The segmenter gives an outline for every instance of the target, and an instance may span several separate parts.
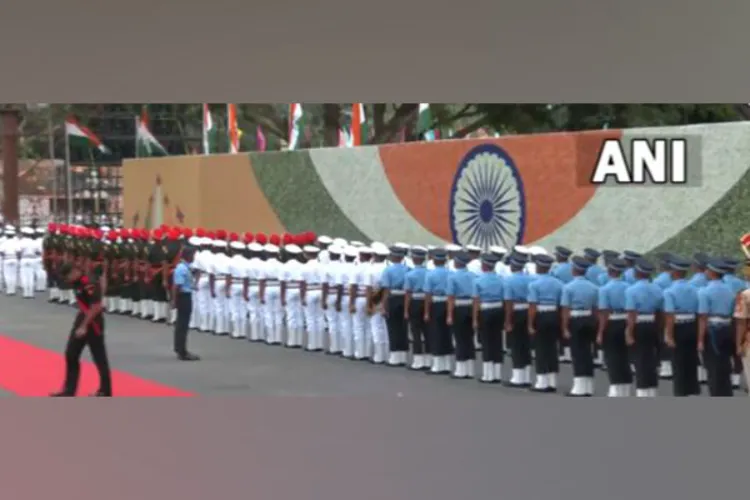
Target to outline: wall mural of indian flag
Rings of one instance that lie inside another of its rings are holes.
[[[222,224],[228,229],[273,232],[310,231],[357,240],[402,241],[414,244],[439,244],[450,243],[511,246],[518,243],[541,245],[548,248],[561,244],[578,250],[587,246],[648,252],[667,250],[689,253],[699,250],[729,254],[739,253],[739,237],[750,230],[750,124],[741,123],[551,134],[468,140],[451,140],[389,145],[208,156],[201,159],[166,158],[128,161],[125,170],[125,214],[146,213],[148,194],[153,195],[157,177],[163,180],[163,188],[171,193],[185,190],[172,187],[191,182],[198,187],[165,211],[180,206],[187,225]],[[593,186],[588,183],[604,139],[617,139],[627,152],[632,138],[687,138],[690,166],[697,181],[684,186]],[[201,166],[178,170],[180,161],[202,161]],[[198,171],[199,181],[187,179]],[[167,175],[167,171],[179,171],[180,175]],[[175,220],[173,213],[162,218]]]

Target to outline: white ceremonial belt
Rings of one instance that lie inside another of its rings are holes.
[[[448,297],[442,296],[433,296],[431,300],[432,302],[437,303],[442,302],[446,302],[447,298]]]
[[[501,301],[492,301],[490,302],[485,302],[480,304],[480,310],[485,310],[500,309],[504,307],[504,303]]]
[[[592,315],[592,311],[587,309],[580,309],[578,310],[571,310],[570,312],[570,316],[575,318],[591,316]]]
[[[317,291],[322,290],[322,286],[318,284],[308,284],[306,288],[307,291]]]
[[[249,285],[257,285],[261,282],[258,280],[249,280]]]
[[[299,285],[295,285],[287,284],[286,287],[287,290],[298,289],[300,289],[300,287]]]
[[[267,287],[276,287],[280,286],[280,283],[281,282],[273,280],[275,281],[266,281],[266,283],[265,283]]]
[[[528,310],[529,306],[529,304],[525,303],[514,303],[513,306],[513,310],[516,311]]]
[[[558,307],[555,305],[538,305],[537,307],[537,311],[540,312],[550,312],[557,311]]]
[[[709,316],[708,319],[708,323],[715,324],[721,324],[719,325],[727,324],[731,323],[731,318],[724,317],[720,316]]]
[[[675,322],[681,323],[685,323],[690,322],[695,320],[696,318],[695,314],[691,314],[683,313],[681,314],[675,314],[674,316]]]
[[[626,320],[627,318],[627,314],[625,313],[611,313],[608,319],[611,321]]]
[[[355,298],[367,298],[367,295],[366,294],[362,294],[358,293],[359,294],[356,294]]]
[[[454,306],[467,306],[471,305],[473,301],[472,299],[461,298],[459,299],[454,299]]]
[[[411,298],[415,300],[421,300],[425,298],[425,294],[423,293],[419,293],[419,292],[417,293],[412,293]]]
[[[389,289],[389,294],[393,296],[401,296],[405,295],[405,291],[403,290],[399,290],[391,289],[390,291]]]
[[[654,322],[656,318],[654,314],[638,314],[636,318],[636,322],[639,323],[643,323]]]

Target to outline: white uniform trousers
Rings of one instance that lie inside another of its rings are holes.
[[[300,290],[298,285],[292,285],[287,287],[286,292],[286,324],[287,332],[286,345],[289,347],[302,347],[304,336],[304,313],[301,301]]]
[[[228,304],[229,304],[229,300],[226,295],[227,290],[225,280],[223,279],[215,281],[215,296],[212,301],[214,317],[213,330],[216,335],[223,335],[229,333],[229,322],[230,318]]]
[[[370,322],[367,313],[367,298],[364,296],[358,296],[355,300],[355,312],[352,316],[352,325],[354,345],[354,357],[357,359],[364,359],[368,357],[369,353],[369,345],[371,341],[370,334]]]
[[[47,288],[47,274],[43,262],[42,258],[35,258],[34,268],[35,280],[35,291],[44,292]]]
[[[328,346],[328,352],[335,354],[341,353],[341,322],[340,320],[342,313],[336,310],[335,306],[336,302],[336,293],[328,293],[325,315],[328,329],[328,335],[329,339]]]
[[[193,290],[191,294],[192,296],[192,302],[193,306],[189,323],[189,329],[197,329],[199,325],[198,294],[197,290]],[[176,319],[176,308],[172,310],[172,318],[173,316],[172,324]]]
[[[319,287],[310,289],[316,285],[309,285],[306,293],[304,310],[307,333],[307,349],[314,351],[323,349],[324,345],[325,315],[321,306],[322,292]]]
[[[241,338],[247,336],[247,305],[244,299],[243,292],[243,287],[242,283],[237,283],[233,282],[230,293],[230,297],[231,331],[231,336],[235,338]]]
[[[18,259],[14,258],[5,258],[3,261],[3,272],[6,294],[13,295],[16,293],[18,285],[17,281],[18,277]]]
[[[257,284],[251,284],[248,296],[247,308],[249,323],[249,339],[252,341],[260,341],[265,340],[265,320],[263,307],[260,302],[259,291]]]
[[[350,303],[348,294],[342,298],[342,304],[340,318],[340,335],[342,356],[349,358],[354,357],[354,347],[353,324],[353,316],[350,312]]]
[[[280,344],[283,340],[284,318],[284,311],[281,305],[280,296],[280,289],[278,284],[267,285],[265,291],[265,304],[263,304],[264,322],[266,336],[265,341],[269,344]]]
[[[196,302],[198,313],[198,327],[200,331],[207,332],[211,329],[213,318],[213,310],[209,284],[201,282],[196,292],[197,301]]]
[[[26,298],[34,298],[35,272],[35,258],[20,258],[20,267],[19,271],[20,285],[22,296]]]
[[[385,362],[389,356],[389,345],[387,325],[385,319],[377,306],[375,311],[370,317],[370,330],[373,346],[372,362],[380,364]]]

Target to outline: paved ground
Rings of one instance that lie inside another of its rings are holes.
[[[400,368],[393,368],[346,360],[331,356],[193,332],[190,336],[190,348],[204,358],[198,363],[185,363],[175,360],[171,352],[171,329],[163,325],[113,314],[108,317],[108,342],[113,368],[202,395],[397,395],[487,397],[506,395],[521,395],[531,397],[558,397],[470,381],[461,381],[442,376],[430,376]],[[0,333],[28,343],[62,352],[73,316],[73,308],[48,303],[43,298],[31,299],[1,296],[0,301]],[[606,373],[598,370],[596,380],[597,395],[607,394]],[[564,366],[560,379],[561,389],[567,389],[571,381],[570,366]],[[662,395],[671,395],[671,383],[663,380],[660,389]]]

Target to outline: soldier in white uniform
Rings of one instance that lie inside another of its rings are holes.
[[[469,262],[466,267],[471,272],[477,275],[482,275],[482,265],[480,257],[482,249],[476,245],[468,245],[464,248],[468,253],[471,260]]]
[[[0,230],[0,289],[5,289],[4,271],[4,267],[3,263],[4,261],[3,248],[5,242],[8,238],[7,233],[7,227],[3,226]]]
[[[47,287],[47,274],[44,267],[43,258],[43,242],[46,232],[43,227],[40,227],[35,230],[34,238],[35,246],[35,272],[34,270],[35,278],[35,291],[40,292],[45,292]]]
[[[213,249],[211,272],[210,276],[211,282],[211,291],[214,321],[213,324],[213,332],[217,335],[225,335],[229,333],[229,318],[228,309],[229,295],[230,291],[228,285],[231,280],[229,273],[229,266],[230,260],[226,253],[227,249],[227,242],[219,235],[216,240],[212,243]]]
[[[265,336],[265,341],[270,345],[279,345],[283,342],[284,312],[280,300],[280,288],[281,266],[279,259],[279,247],[273,244],[269,244],[264,247],[264,252],[266,255],[266,260],[263,267],[263,274],[259,282],[259,296],[264,315]]]
[[[254,242],[248,245],[248,258],[245,279],[245,284],[243,292],[247,304],[249,323],[249,340],[256,342],[265,340],[264,329],[264,325],[265,319],[259,293],[259,284],[261,279],[264,274],[264,247],[260,243]]]
[[[329,262],[322,265],[322,295],[321,302],[325,314],[329,337],[328,348],[329,354],[341,354],[341,333],[340,308],[337,310],[338,297],[340,292],[340,286],[337,285],[340,269],[342,265],[341,256],[343,248],[332,245],[327,250]]]
[[[37,253],[36,255],[37,246],[33,238],[34,234],[34,230],[28,226],[21,229],[21,237],[18,243],[19,247],[19,273],[21,293],[24,298],[34,298],[34,287]]]
[[[450,271],[455,270],[454,257],[458,252],[462,251],[462,246],[455,244],[449,244],[444,248],[447,252],[447,257],[446,268]]]
[[[369,317],[367,313],[367,293],[368,273],[371,266],[372,253],[372,249],[368,247],[363,246],[359,247],[358,264],[353,267],[353,272],[349,284],[348,292],[349,298],[349,312],[352,317],[352,325],[354,348],[354,359],[359,360],[366,360],[370,355],[370,346],[372,342]]]
[[[336,283],[339,288],[340,292],[338,303],[340,312],[340,319],[342,356],[345,358],[354,358],[354,345],[353,316],[350,310],[350,301],[349,288],[356,272],[357,265],[356,261],[359,255],[359,251],[355,247],[349,246],[343,252],[344,262],[340,265]]]
[[[304,312],[301,299],[301,284],[303,280],[303,265],[301,261],[302,255],[302,250],[296,243],[284,246],[284,251],[288,259],[281,265],[280,290],[280,296],[281,306],[285,309],[286,328],[287,332],[286,347],[297,348],[302,347],[304,340]]]
[[[334,242],[330,237],[324,235],[320,235],[316,240],[317,248],[319,248],[319,252],[317,256],[318,261],[323,264],[327,264],[330,260],[328,251],[328,247]]]
[[[548,252],[543,247],[537,246],[533,246],[528,249],[528,254],[532,257],[526,265],[526,271],[530,274],[534,275],[537,274],[536,269],[536,265],[533,258],[539,255],[548,255]]]
[[[230,249],[231,255],[229,263],[229,274],[231,283],[229,288],[230,292],[229,306],[231,319],[231,338],[244,338],[247,334],[247,327],[248,309],[244,293],[244,281],[247,275],[248,261],[245,255],[247,245],[237,240],[230,241]]]
[[[20,241],[13,227],[9,225],[5,232],[6,239],[0,251],[3,258],[2,266],[5,289],[7,295],[15,295],[17,288],[18,270],[20,246]]]
[[[379,298],[381,298],[380,283],[382,274],[386,267],[386,259],[390,254],[390,250],[384,244],[376,242],[372,244],[373,252],[373,257],[365,276],[365,287],[367,299],[368,313],[370,326],[369,330],[373,345],[371,359],[373,363],[378,364],[384,363],[388,360],[389,354],[389,339],[387,326],[379,302]]]
[[[321,351],[324,347],[325,318],[321,300],[322,295],[323,266],[318,260],[320,250],[315,246],[309,245],[302,248],[306,260],[302,269],[302,278],[300,294],[301,301],[304,312],[307,334],[306,351]]]
[[[196,300],[198,319],[198,329],[202,332],[209,332],[212,326],[213,316],[213,311],[211,293],[210,275],[212,270],[213,253],[211,251],[212,240],[207,237],[203,237],[201,241],[200,251],[196,253],[194,260],[194,268],[198,273],[196,285]]]
[[[198,310],[199,312],[198,303],[197,291],[194,287],[192,294],[192,303],[193,305],[189,325],[189,329],[197,329],[199,324],[199,317]],[[202,238],[195,236],[191,236],[187,242],[189,246],[195,249],[193,262],[190,264],[191,270],[197,270],[197,263],[199,259],[200,249],[202,242]],[[176,308],[173,312],[176,317]]]

